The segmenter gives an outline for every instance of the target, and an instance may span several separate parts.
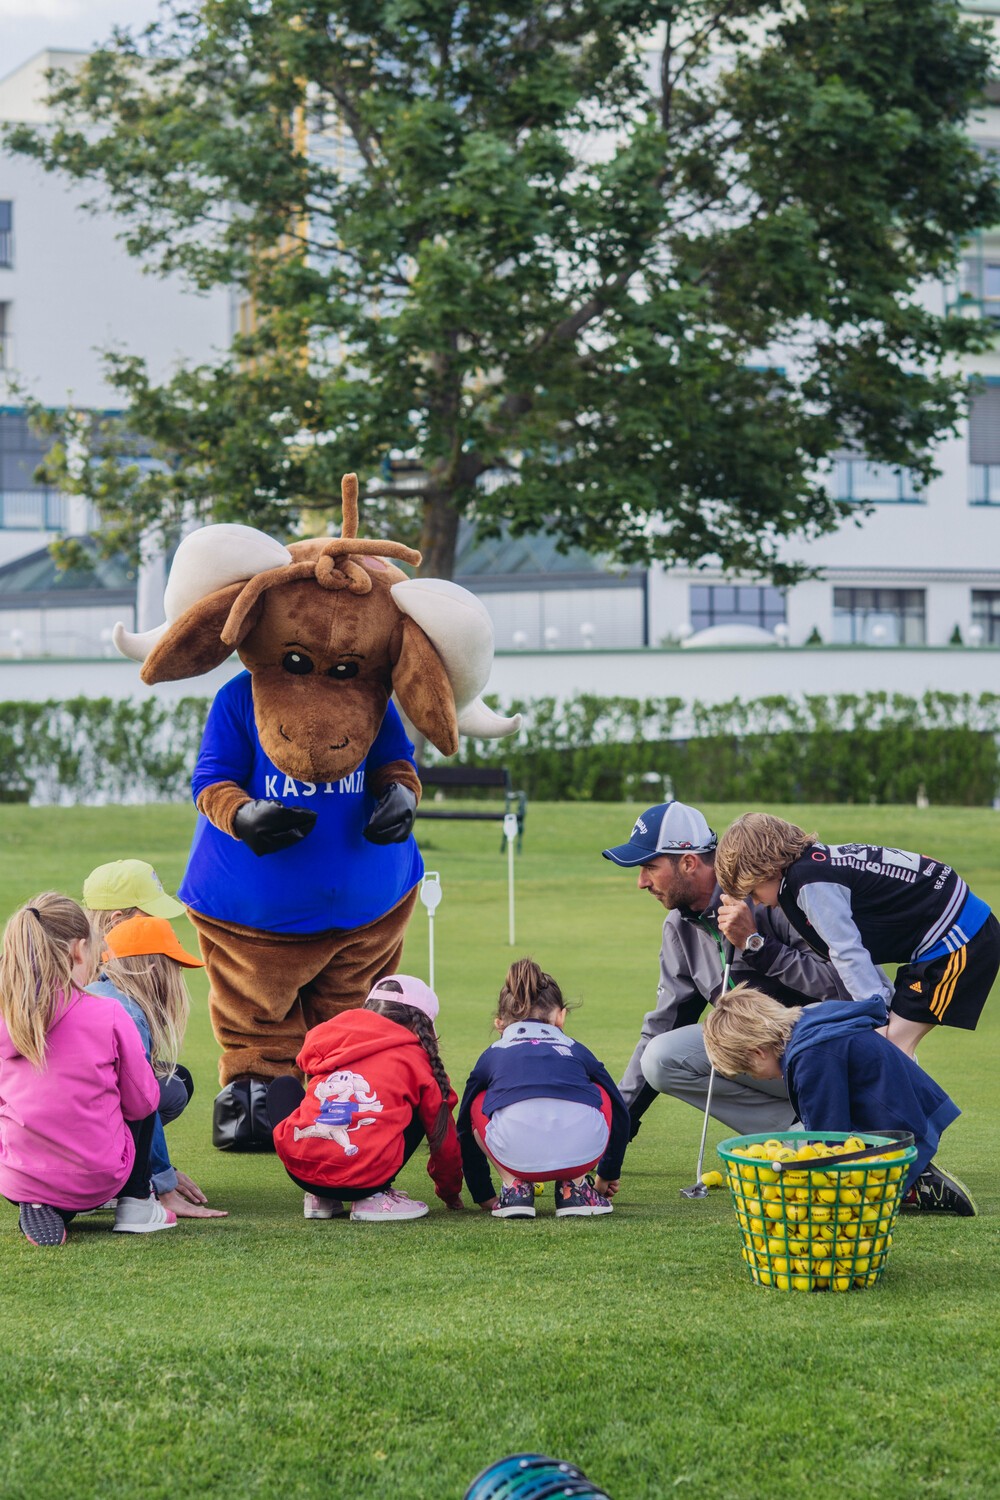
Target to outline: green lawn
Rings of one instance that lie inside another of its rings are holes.
[[[107,1214],[77,1222],[64,1251],[38,1251],[19,1238],[14,1210],[0,1201],[0,1493],[8,1500],[40,1497],[314,1496],[459,1500],[475,1472],[502,1454],[530,1448],[573,1459],[617,1500],[688,1494],[701,1500],[804,1500],[818,1494],[881,1500],[996,1495],[998,1205],[996,1091],[1000,1002],[995,996],[976,1035],[947,1030],[927,1040],[920,1058],[964,1108],[940,1155],[974,1190],[982,1211],[977,1221],[901,1219],[883,1285],[847,1296],[787,1294],[752,1288],[738,1258],[735,1220],[726,1194],[689,1203],[677,1191],[693,1180],[701,1119],[684,1105],[658,1100],[631,1152],[613,1217],[555,1223],[549,1193],[533,1225],[434,1208],[426,1221],[395,1226],[303,1221],[300,1196],[272,1157],[226,1157],[209,1146],[216,1056],[198,974],[185,1056],[199,1087],[189,1111],[167,1132],[173,1155],[232,1216],[150,1237],[113,1239]],[[491,1038],[491,1006],[510,957],[531,952],[580,1005],[569,1026],[619,1076],[656,989],[660,908],[598,852],[627,835],[633,807],[586,805],[530,806],[523,853],[517,860],[517,947],[507,947],[506,869],[495,824],[418,824],[427,866],[440,870],[444,897],[435,921],[443,1055],[460,1091],[469,1064]],[[187,807],[75,809],[0,807],[0,915],[45,887],[79,896],[84,875],[101,860],[130,855],[151,860],[171,890],[182,874],[193,815]],[[999,816],[985,810],[799,807],[785,813],[828,838],[881,840],[947,857],[981,895],[1000,908]],[[416,910],[405,967],[427,977],[427,915]],[[412,1194],[428,1196],[422,1156],[399,1179]],[[706,807],[720,831],[740,807]]]

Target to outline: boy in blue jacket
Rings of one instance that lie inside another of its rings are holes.
[[[961,1113],[952,1100],[910,1057],[877,1033],[888,1017],[881,997],[857,1001],[826,1001],[807,1007],[786,1007],[748,986],[740,986],[720,997],[704,1025],[705,1049],[714,1067],[725,1076],[744,1074],[759,1078],[783,1078],[800,1121],[807,1131],[869,1131],[906,1130],[913,1134],[918,1153],[905,1184],[911,1206],[974,1217],[977,1208],[963,1183],[931,1163],[942,1132]]]

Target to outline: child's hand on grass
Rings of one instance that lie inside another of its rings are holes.
[[[177,1185],[175,1189],[157,1195],[162,1205],[179,1217],[206,1218],[227,1216],[227,1211],[208,1208],[207,1197],[197,1184],[186,1173],[176,1169]]]
[[[191,1218],[207,1218],[224,1217],[228,1215],[228,1211],[210,1208],[205,1203],[193,1203],[177,1189],[157,1194],[160,1203],[178,1217]]]
[[[594,1182],[594,1187],[598,1193],[610,1199],[616,1195],[620,1186],[620,1179],[608,1180],[596,1175]]]
[[[489,1212],[496,1207],[499,1201],[498,1197],[495,1195],[489,1199],[481,1202],[477,1205],[483,1212]]]
[[[464,1211],[464,1204],[460,1195],[457,1195],[453,1198],[444,1200],[446,1208],[451,1211]]]

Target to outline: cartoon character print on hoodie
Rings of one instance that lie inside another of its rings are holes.
[[[334,1141],[349,1156],[357,1154],[359,1147],[350,1141],[350,1133],[374,1122],[372,1116],[382,1111],[382,1105],[363,1076],[348,1070],[341,1070],[315,1082],[315,1097],[321,1101],[320,1111],[313,1125],[293,1130],[293,1139],[297,1141],[304,1138],[317,1137]],[[359,1119],[362,1108],[368,1113]]]
[[[371,1010],[350,1010],[309,1030],[296,1062],[309,1079],[305,1098],[296,1110],[276,1126],[273,1139],[278,1158],[295,1178],[324,1187],[376,1188],[391,1180],[402,1164],[404,1150],[403,1133],[416,1115],[431,1138],[441,1109],[441,1091],[420,1040],[409,1029]],[[428,1169],[438,1196],[447,1203],[459,1195],[462,1182],[461,1159],[453,1116],[457,1098],[449,1089],[447,1127],[440,1145],[429,1154]]]

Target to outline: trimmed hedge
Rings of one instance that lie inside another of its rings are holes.
[[[521,711],[525,722],[517,736],[499,741],[465,740],[459,759],[466,765],[508,766],[515,784],[535,800],[658,801],[666,777],[678,797],[691,801],[907,803],[923,794],[933,804],[990,805],[1000,790],[1000,694],[958,695],[931,692],[919,699],[884,693],[765,698],[708,705],[671,698],[643,700],[582,695],[560,704],[552,697],[505,705],[504,712]],[[189,697],[167,706],[158,700],[76,699],[63,702],[0,702],[0,799],[49,803],[186,801],[210,699]],[[428,762],[441,761],[428,747]]]
[[[1000,694],[964,695],[929,693],[918,699],[883,692],[860,695],[810,695],[801,699],[779,696],[709,705],[670,699],[600,698],[584,695],[561,704],[550,698],[506,705],[504,712],[522,711],[525,724],[513,740],[468,742],[461,759],[470,764],[507,765],[517,786],[537,800],[658,800],[661,792],[652,777],[668,778],[677,797],[687,801],[909,803],[924,795],[933,804],[990,805],[1000,790]]]
[[[188,697],[168,706],[153,698],[139,700],[79,698],[62,701],[32,702],[0,702],[0,801],[31,801],[35,803],[137,803],[184,800],[190,797],[190,780],[211,699]]]

